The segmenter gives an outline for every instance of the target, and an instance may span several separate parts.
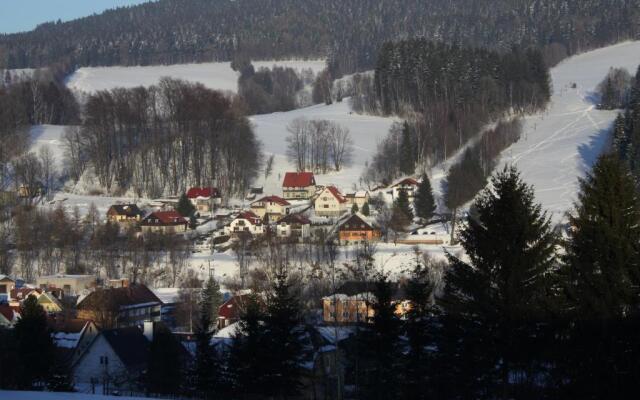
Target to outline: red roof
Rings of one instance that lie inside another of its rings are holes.
[[[18,309],[14,307],[12,307],[7,304],[0,304],[0,314],[2,314],[9,322],[13,322],[14,321],[14,317],[20,316]]]
[[[152,213],[143,220],[142,225],[182,225],[188,223],[186,219],[176,211],[172,210],[170,211],[160,211]],[[159,222],[154,221],[158,220]]]
[[[305,225],[311,224],[310,220],[304,216],[300,214],[290,214],[282,218],[277,222],[278,224],[283,223],[293,224],[294,223]]]
[[[219,317],[231,320],[238,320],[241,316],[244,309],[249,299],[249,295],[237,295],[239,296],[234,296],[229,299],[220,306],[218,314]]]
[[[419,184],[415,179],[411,178],[405,178],[393,186],[404,186],[408,185],[413,186],[418,186]]]
[[[39,294],[42,293],[42,289],[25,288],[21,288],[19,289],[12,289],[10,293],[11,300],[12,299],[19,300],[23,300],[27,298],[27,297],[31,292],[35,291]]]
[[[217,188],[209,187],[191,187],[187,192],[187,197],[190,199],[194,199],[199,197],[208,198],[212,198],[210,197],[216,198],[221,197]]]
[[[282,206],[286,206],[290,205],[290,203],[284,199],[278,196],[272,195],[274,196],[269,196],[259,199],[252,203],[253,204],[261,202],[272,202]]]
[[[260,225],[262,222],[261,218],[257,216],[257,215],[250,211],[244,211],[239,214],[236,218],[237,219],[243,219],[248,220],[251,224],[256,225]]]
[[[326,189],[330,191],[333,196],[337,199],[339,203],[345,203],[348,201],[347,200],[340,192],[336,187],[332,186],[328,186]]]
[[[283,183],[283,187],[306,187],[315,185],[315,180],[313,172],[298,172],[300,173],[292,172],[287,172],[284,179]]]

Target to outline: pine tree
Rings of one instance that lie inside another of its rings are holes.
[[[183,381],[182,376],[182,357],[180,348],[181,344],[177,342],[172,333],[163,325],[154,325],[153,339],[151,343],[149,353],[148,368],[146,377],[147,389],[150,393],[168,395],[175,395],[179,393]]]
[[[615,152],[621,160],[625,160],[627,156],[628,143],[627,136],[627,126],[625,117],[623,114],[619,113],[614,123],[613,141],[612,145]]]
[[[590,174],[580,181],[580,190],[575,210],[570,217],[571,230],[566,249],[564,271],[565,285],[568,296],[568,327],[561,337],[565,339],[559,347],[558,359],[561,393],[566,398],[623,398],[637,387],[637,378],[640,374],[640,365],[636,362],[640,356],[640,345],[637,340],[637,333],[640,328],[639,296],[640,292],[640,207],[634,181],[626,165],[615,156],[604,155],[599,158]]]
[[[414,148],[411,137],[411,129],[409,123],[405,121],[403,125],[402,134],[402,138],[400,150],[399,167],[401,173],[405,175],[412,175],[415,171],[415,165]]]
[[[414,209],[417,216],[423,219],[427,222],[431,220],[436,209],[436,206],[430,181],[427,175],[423,173],[422,179],[418,187],[414,202]]]
[[[201,299],[203,307],[204,307],[203,312],[206,310],[208,318],[212,325],[212,328],[215,328],[216,323],[218,316],[219,309],[223,302],[223,298],[218,281],[212,276],[210,276],[203,289]]]
[[[413,218],[413,214],[406,190],[400,189],[398,193],[397,199],[395,201],[394,206],[402,212],[407,218],[410,222]]]
[[[189,217],[194,213],[195,209],[194,205],[191,202],[187,196],[186,193],[183,193],[180,198],[176,207],[176,211],[182,215],[184,217]]]
[[[209,398],[214,397],[222,391],[222,380],[220,379],[221,373],[219,366],[220,362],[217,352],[211,345],[211,340],[215,327],[215,323],[217,319],[219,306],[221,305],[222,298],[217,281],[211,276],[202,291],[199,307],[199,320],[195,330],[196,344],[196,349],[195,370],[193,374],[196,391],[200,397]]]
[[[474,203],[478,219],[469,219],[459,235],[469,262],[449,254],[450,267],[445,279],[446,284],[441,306],[445,314],[442,320],[443,331],[439,335],[439,353],[442,363],[449,366],[440,383],[450,392],[442,394],[444,398],[472,398],[483,397],[480,393],[500,393],[503,398],[522,398],[525,392],[534,397],[536,392],[535,377],[544,362],[536,359],[543,346],[536,333],[545,314],[555,257],[556,238],[552,231],[546,214],[534,201],[534,190],[522,181],[518,172],[512,166],[492,177],[492,184],[481,193]],[[527,375],[518,375],[518,380],[509,379],[514,372],[527,370]]]
[[[265,382],[265,393],[276,397],[285,398],[297,395],[300,390],[300,379],[302,375],[301,364],[302,351],[301,338],[300,304],[298,298],[290,284],[286,267],[280,267],[276,273],[271,295],[267,307],[267,317],[265,321],[265,350],[267,354],[267,364],[262,365]]]
[[[368,202],[364,204],[362,208],[361,213],[366,216],[370,216],[370,207]]]
[[[351,209],[351,213],[354,214],[358,213],[359,209],[357,204],[355,203],[354,203]]]
[[[19,364],[12,367],[17,369],[18,387],[22,389],[31,389],[40,384],[47,382],[50,378],[55,360],[54,355],[54,346],[47,323],[47,318],[44,309],[39,305],[35,296],[29,296],[24,302],[22,307],[21,316],[14,328]]]
[[[395,304],[393,300],[395,285],[389,281],[387,276],[381,274],[377,277],[374,291],[375,299],[372,306],[374,313],[373,322],[363,327],[358,336],[359,359],[358,376],[359,385],[357,389],[361,398],[386,400],[399,398],[400,393],[399,389],[401,385],[400,368],[402,357],[400,337],[401,333],[401,323],[395,312]]]
[[[427,268],[421,261],[417,260],[409,278],[406,288],[406,296],[412,305],[407,314],[404,329],[408,344],[408,350],[404,362],[403,378],[404,398],[411,399],[425,399],[435,397],[431,394],[432,388],[429,379],[431,373],[430,369],[432,358],[426,348],[434,341],[430,331],[434,325],[433,310],[431,298],[434,287]]]

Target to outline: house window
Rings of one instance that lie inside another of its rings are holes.
[[[108,356],[101,356],[100,359],[100,364],[103,365],[107,366],[109,362]]]

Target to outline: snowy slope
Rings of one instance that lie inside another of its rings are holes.
[[[111,67],[94,67],[80,68],[68,78],[66,83],[69,88],[75,91],[92,92],[120,87],[150,86],[157,83],[163,77],[170,77],[204,84],[208,88],[234,92],[237,91],[238,74],[230,68],[230,62],[217,62],[215,63],[186,64],[159,66]],[[270,68],[275,65],[293,68],[297,70],[310,69],[317,73],[326,67],[325,60],[291,60],[289,61],[254,61],[253,64],[256,69],[263,67]]]
[[[589,52],[570,58],[551,70],[554,91],[549,109],[545,112],[526,118],[521,140],[505,151],[502,156],[500,169],[504,164],[513,163],[521,170],[524,180],[535,186],[536,198],[550,214],[555,223],[563,220],[566,212],[570,210],[575,199],[578,186],[578,178],[588,171],[607,143],[610,129],[617,113],[613,111],[601,111],[594,108],[598,100],[594,92],[597,85],[605,76],[610,67],[626,67],[633,75],[640,63],[640,41],[624,43]],[[571,87],[573,83],[577,84],[575,90]]]
[[[51,150],[55,160],[55,164],[59,171],[62,168],[64,156],[64,150],[62,137],[67,126],[47,125],[38,125],[32,127],[30,131],[31,137],[31,144],[30,151],[38,154],[40,148],[47,146]]]
[[[263,143],[266,156],[275,155],[274,171],[265,184],[263,179],[258,180],[258,186],[264,183],[265,193],[276,194],[281,194],[281,184],[285,172],[293,170],[286,158],[286,138],[289,134],[286,129],[288,124],[296,118],[305,118],[310,120],[319,119],[330,120],[348,128],[354,143],[354,153],[351,165],[339,172],[334,172],[324,175],[316,175],[317,184],[332,184],[349,191],[355,183],[357,184],[366,163],[375,154],[378,142],[386,136],[394,119],[373,116],[361,115],[351,112],[347,98],[343,102],[330,105],[318,105],[282,113],[276,113],[251,117],[257,136]]]

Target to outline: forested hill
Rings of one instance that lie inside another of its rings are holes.
[[[506,49],[515,44],[540,44],[551,63],[576,52],[629,38],[637,38],[640,30],[640,0],[404,0],[400,2],[393,0],[161,0],[133,7],[123,8],[65,23],[47,23],[30,32],[0,36],[0,67],[11,68],[39,67],[59,63],[69,69],[78,66],[163,64],[220,60],[231,60],[235,54],[241,53],[254,59],[329,56],[334,75],[373,67],[378,49],[386,40],[417,36],[469,45]]]

